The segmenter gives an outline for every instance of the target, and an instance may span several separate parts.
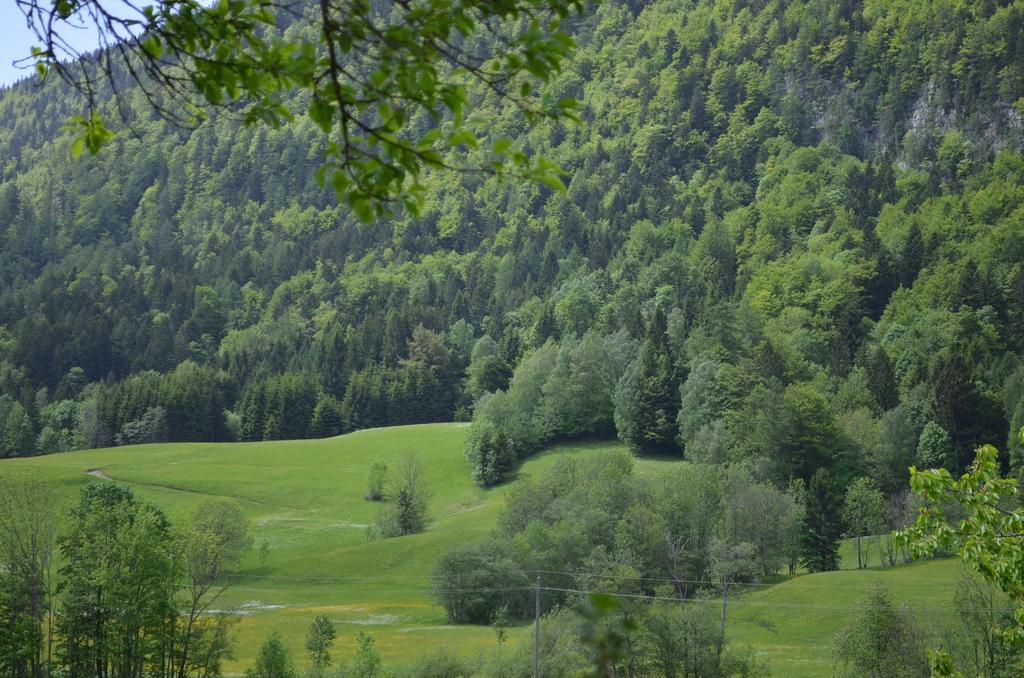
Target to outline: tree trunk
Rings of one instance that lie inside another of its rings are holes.
[[[728,589],[728,581],[723,579],[722,593],[723,595],[723,602],[721,616],[720,633],[717,645],[717,655],[720,659],[723,649],[727,615]]]

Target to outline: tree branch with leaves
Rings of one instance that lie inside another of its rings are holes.
[[[583,0],[321,0],[313,3],[266,0],[221,0],[208,6],[200,0],[164,0],[143,7],[126,0],[15,0],[41,44],[23,61],[33,63],[41,78],[55,74],[84,94],[88,112],[69,121],[76,134],[73,153],[96,153],[115,136],[100,114],[100,91],[109,86],[125,119],[118,74],[123,72],[139,88],[156,114],[178,125],[196,125],[215,111],[240,117],[244,123],[278,127],[305,112],[329,139],[318,178],[365,221],[389,214],[399,202],[415,214],[423,192],[422,178],[427,170],[474,172],[526,179],[563,189],[556,164],[515,149],[510,139],[492,135],[485,121],[466,116],[473,99],[495,96],[516,106],[530,124],[541,119],[575,119],[576,100],[552,98],[537,86],[555,77],[574,48],[573,38],[560,26],[563,19],[583,10]],[[86,25],[97,34],[97,51],[85,54],[71,45],[65,34]],[[484,33],[498,49],[484,49],[475,37]]]

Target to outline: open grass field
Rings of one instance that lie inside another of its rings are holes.
[[[62,500],[71,505],[83,484],[112,480],[129,485],[138,496],[159,504],[173,520],[183,520],[204,498],[219,497],[235,500],[249,516],[254,540],[270,545],[266,564],[261,563],[256,548],[246,558],[219,606],[243,612],[236,632],[238,657],[228,670],[239,674],[250,664],[260,644],[269,632],[278,631],[303,666],[302,637],[315,615],[326,614],[337,624],[336,658],[350,657],[358,630],[373,634],[386,667],[397,668],[412,661],[418,653],[441,645],[458,654],[472,655],[495,646],[490,628],[447,625],[444,612],[430,596],[430,579],[437,557],[453,544],[478,538],[493,528],[507,486],[484,491],[475,486],[461,451],[466,424],[438,424],[370,430],[324,440],[223,444],[169,444],[84,451],[0,462],[0,474],[35,474],[60,483]],[[885,582],[899,598],[920,606],[948,608],[960,565],[946,560],[886,570],[851,571],[799,577],[741,596],[731,610],[730,635],[738,646],[747,645],[766,658],[775,675],[809,676],[828,675],[832,669],[829,643],[871,581]],[[379,506],[363,499],[370,465],[380,459],[394,469],[406,453],[415,451],[423,462],[430,498],[430,523],[425,533],[396,539],[365,541],[365,529],[374,519]],[[561,454],[585,454],[620,447],[615,442],[559,446],[526,462],[521,475],[539,474]],[[638,473],[654,473],[673,461],[640,459]],[[511,629],[511,642],[527,637],[527,628]],[[844,563],[850,563],[851,547],[844,544]]]

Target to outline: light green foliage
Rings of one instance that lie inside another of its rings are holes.
[[[1001,678],[1019,675],[1024,666],[1024,648],[1012,638],[1008,638],[999,630],[1013,623],[1013,612],[1007,597],[992,584],[973,573],[966,573],[958,583],[953,598],[956,616],[941,635],[942,643],[947,650],[953,666],[965,676],[978,676],[986,678]]]
[[[588,459],[559,458],[545,475],[513,486],[508,492],[495,538],[451,549],[438,561],[438,601],[445,607],[450,621],[484,623],[504,609],[513,618],[526,618],[530,611],[527,594],[520,590],[485,592],[480,590],[502,580],[500,572],[548,572],[541,577],[560,588],[618,590],[617,578],[646,577],[666,582],[666,594],[685,599],[695,596],[703,583],[716,587],[727,606],[737,584],[776,574],[784,561],[787,544],[799,538],[788,532],[801,530],[795,502],[770,484],[758,481],[742,466],[724,470],[712,465],[657,463],[654,477],[634,472],[639,464],[623,453],[596,455]],[[542,603],[546,610],[565,602],[565,592],[546,591]],[[511,589],[530,585],[528,580],[505,574]]]
[[[561,189],[557,165],[514,148],[511,139],[493,136],[466,115],[471,95],[494,94],[520,108],[527,119],[573,119],[576,102],[569,98],[554,99],[536,91],[536,84],[551,80],[574,48],[573,38],[559,27],[559,21],[583,8],[576,0],[557,0],[543,3],[470,0],[453,5],[395,6],[378,12],[367,2],[351,4],[328,1],[300,12],[300,26],[285,30],[294,17],[273,3],[261,0],[206,5],[198,1],[162,2],[143,8],[117,7],[95,0],[71,0],[51,5],[34,1],[23,8],[43,46],[32,53],[41,76],[54,71],[88,95],[89,116],[74,116],[67,127],[76,134],[71,151],[76,158],[86,149],[94,155],[115,136],[98,112],[94,89],[115,62],[130,73],[157,113],[174,122],[199,122],[216,109],[241,109],[243,122],[277,128],[305,113],[326,138],[326,157],[318,176],[366,222],[385,213],[390,201],[399,200],[414,212],[420,208],[424,187],[420,180],[426,168],[456,169],[467,166],[491,173],[525,177]],[[82,20],[98,24],[111,44],[98,63],[79,73],[63,62],[79,58],[64,34]],[[484,55],[464,48],[463,41],[502,25],[504,50]],[[484,155],[461,152],[485,146]],[[307,94],[300,98],[288,96],[297,88]]]
[[[967,472],[956,479],[945,469],[919,470],[911,467],[911,488],[925,500],[916,523],[901,534],[916,557],[929,556],[941,549],[959,554],[963,561],[1007,595],[1014,606],[1014,623],[1005,629],[1008,637],[1020,641],[1024,636],[1024,558],[1019,535],[1024,532],[1024,512],[1009,504],[1018,493],[1016,480],[1000,477],[997,450],[991,446],[983,446],[977,449],[975,460]],[[964,519],[951,521],[947,516],[950,507],[955,507],[964,514]]]
[[[115,437],[115,443],[119,445],[130,445],[163,442],[168,438],[166,412],[164,408],[158,406],[147,408],[139,419],[127,422],[122,427]]]
[[[254,666],[245,672],[246,678],[297,678],[297,674],[292,665],[288,651],[283,644],[279,636],[272,634],[264,642],[261,646]]]
[[[335,667],[355,651],[355,635],[341,632],[342,627],[370,628],[387,669],[402,673],[442,634],[451,654],[469,661],[495,649],[494,632],[487,626],[454,626],[441,630],[447,614],[431,595],[433,569],[441,555],[455,545],[484,538],[501,523],[512,533],[549,509],[545,496],[553,486],[572,487],[571,465],[548,482],[549,470],[561,459],[581,461],[622,446],[606,444],[565,445],[525,461],[517,480],[492,490],[481,490],[473,482],[461,451],[466,425],[448,424],[367,431],[326,440],[217,445],[171,444],[108,449],[4,461],[0,474],[18,479],[31,472],[55,484],[55,507],[71,505],[80,486],[99,482],[82,471],[99,468],[119,482],[131,484],[136,496],[162,506],[175,525],[183,525],[203,499],[231,498],[250,520],[250,534],[271,551],[263,565],[257,550],[245,556],[214,607],[230,610],[248,602],[252,614],[240,616],[230,630],[235,656],[221,660],[222,671],[240,674],[251,667],[268,632],[278,632],[294,658],[305,657],[304,636],[317,614],[327,614],[340,628],[333,653]],[[812,678],[832,671],[829,641],[844,621],[834,607],[852,608],[872,580],[888,582],[899,601],[926,608],[947,605],[958,585],[961,567],[957,561],[939,560],[879,570],[874,550],[871,570],[857,570],[854,543],[841,544],[842,571],[794,578],[774,585],[752,587],[729,605],[728,642],[735,653],[748,646],[778,675]],[[362,527],[373,521],[376,507],[362,498],[370,465],[378,459],[395,468],[409,448],[421,451],[433,519],[422,535],[365,542]],[[656,508],[688,546],[706,544],[705,515],[723,516],[714,467],[694,467],[682,460],[633,459],[632,483],[651,483]],[[484,675],[518,675],[533,670],[529,628],[512,623],[500,657],[485,656]],[[553,651],[574,640],[578,622],[570,616],[561,627],[545,619],[545,663],[555,673],[586,669]],[[664,549],[664,535],[640,527],[657,524],[650,514],[630,513],[643,521],[624,523],[613,540],[623,546],[649,542],[626,540],[626,534],[649,535]],[[760,535],[759,513],[752,509],[738,524],[753,524],[755,531],[743,541]],[[697,607],[712,607],[710,625],[716,630],[721,599]],[[602,499],[602,484],[584,483],[596,502]],[[386,615],[400,615],[404,622],[372,624]],[[617,569],[619,575],[657,576],[651,572]],[[683,568],[678,576],[692,580],[693,571]],[[348,573],[374,573],[350,580]]]
[[[868,556],[862,557],[862,539],[880,533],[884,530],[885,508],[885,498],[870,478],[862,477],[854,481],[846,491],[842,514],[846,527],[846,534],[855,538],[857,547],[858,567],[867,567]],[[870,548],[870,540],[867,544]]]
[[[205,500],[195,510],[192,516],[191,525],[194,530],[201,534],[209,535],[214,541],[226,566],[236,566],[252,546],[254,541],[249,532],[249,520],[236,502],[225,500]]]
[[[54,639],[51,616],[55,605],[54,575],[58,518],[57,496],[53,485],[37,478],[0,478],[0,623],[5,631],[0,635],[0,671],[13,675],[42,675],[49,670],[47,647]]]
[[[948,433],[940,426],[934,422],[928,422],[923,429],[918,443],[916,460],[918,465],[923,468],[939,468],[956,469],[955,451]]]
[[[372,636],[363,632],[358,632],[356,652],[348,664],[343,668],[341,675],[345,678],[377,678],[382,675],[382,663],[380,655],[375,646]]]
[[[367,484],[367,490],[364,498],[370,501],[381,501],[384,497],[384,492],[387,470],[387,465],[382,461],[378,460],[371,464]]]
[[[678,416],[679,433],[684,443],[687,458],[710,462],[724,460],[715,457],[714,452],[701,444],[706,438],[706,430],[714,426],[717,421],[728,418],[737,407],[742,397],[743,385],[743,374],[732,365],[709,360],[700,363],[692,370],[680,388],[680,406]]]
[[[606,336],[591,332],[581,338],[569,337],[558,346],[551,340],[526,356],[520,364],[507,390],[486,395],[476,402],[473,425],[467,440],[465,454],[473,467],[475,480],[484,486],[491,486],[507,478],[517,462],[547,442],[561,438],[576,438],[589,435],[610,436],[614,431],[614,393],[636,344],[622,332]]]
[[[128,489],[110,484],[83,487],[79,502],[70,512],[68,529],[60,538],[62,593],[57,620],[59,639],[57,657],[72,674],[121,671],[128,661],[138,671],[157,669],[165,659],[159,639],[169,639],[174,630],[170,622],[177,612],[174,600],[175,557],[170,525],[162,511],[150,503],[136,500]],[[135,645],[137,637],[152,641],[140,646]]]
[[[54,123],[79,113],[79,99],[59,82],[11,87],[0,96],[0,156],[11,159],[0,180],[0,252],[6,265],[1,293],[0,390],[22,404],[43,449],[107,445],[150,408],[164,407],[172,440],[283,439],[400,424],[466,419],[480,395],[506,386],[511,369],[524,374],[518,393],[480,403],[475,431],[490,460],[474,464],[483,483],[494,483],[550,439],[617,434],[677,452],[676,432],[696,461],[753,462],[779,486],[828,464],[841,484],[870,475],[888,495],[899,490],[925,424],[932,420],[949,434],[961,468],[978,443],[1003,440],[1021,408],[1006,380],[1020,367],[1024,273],[1021,268],[1022,142],[1011,113],[1020,97],[1019,1],[966,12],[943,0],[927,11],[857,0],[840,11],[814,0],[731,8],[712,1],[598,4],[551,28],[544,4],[487,2],[473,7],[544,14],[537,27],[495,21],[492,35],[477,12],[459,53],[508,59],[506,41],[537,40],[541,52],[558,31],[572,35],[579,48],[537,83],[527,97],[539,101],[580,100],[580,126],[545,117],[529,119],[510,99],[466,83],[463,128],[473,131],[479,145],[447,153],[459,125],[443,101],[429,112],[410,102],[395,136],[409,141],[437,128],[441,163],[479,169],[488,164],[498,138],[514,140],[506,152],[548,156],[573,171],[565,192],[527,182],[505,183],[476,172],[402,171],[420,206],[361,226],[358,210],[325,197],[314,176],[329,149],[317,116],[328,112],[337,134],[341,109],[319,110],[309,89],[265,80],[308,58],[322,65],[323,19],[312,4],[281,33],[271,28],[243,46],[227,40],[229,64],[264,44],[273,63],[253,76],[253,87],[281,86],[273,103],[294,115],[277,126],[250,125],[225,111],[184,130],[160,124],[140,90],[129,84],[120,101],[138,136],[118,134],[101,154],[66,163],[72,141]],[[602,382],[644,356],[652,381],[631,377],[620,390],[619,425],[608,423]],[[641,349],[656,308],[665,313],[669,362]],[[71,435],[39,418],[48,405],[71,400],[81,412]],[[242,2],[223,9],[215,31],[241,30],[259,5]],[[386,2],[363,19],[399,30],[406,8]],[[589,370],[598,341],[616,335],[631,349],[606,353],[604,373]],[[379,54],[354,39],[347,65],[376,69]],[[443,89],[462,76],[437,63],[437,78],[407,86]],[[98,85],[96,111],[110,125],[118,104]],[[261,117],[259,103],[240,109],[234,93],[221,90],[222,103],[241,116]],[[358,122],[381,125],[380,108],[369,102]],[[360,158],[384,182],[388,164]],[[192,6],[200,28],[213,21],[206,11]],[[315,46],[313,56],[287,50],[295,44]],[[201,79],[216,86],[220,75],[213,66]],[[487,349],[472,360],[473,344],[484,337]],[[172,22],[158,3],[154,20]],[[499,87],[514,95],[522,80]],[[35,402],[43,386],[51,403]]]
[[[473,664],[454,655],[442,646],[427,652],[421,652],[409,670],[398,674],[410,678],[418,678],[422,676],[430,676],[438,678],[467,678],[474,675]]]
[[[875,678],[908,678],[916,676],[923,678],[930,675],[929,666],[922,635],[913,616],[907,609],[897,607],[890,593],[881,587],[874,587],[868,590],[866,599],[844,629],[836,635],[833,642],[833,650],[836,660],[842,667],[844,675],[853,677],[868,676]]]
[[[323,615],[318,615],[308,629],[305,641],[305,646],[313,667],[313,674],[318,678],[324,674],[325,669],[331,665],[332,658],[330,653],[331,647],[336,637],[336,630],[329,618]]]

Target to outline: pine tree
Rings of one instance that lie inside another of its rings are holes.
[[[541,346],[546,342],[548,338],[558,338],[558,328],[556,319],[554,315],[553,304],[549,303],[545,303],[542,308],[539,316],[533,328],[533,333],[532,342],[534,346]]]
[[[0,456],[29,456],[33,454],[35,447],[35,436],[30,418],[28,414],[19,402],[14,402],[9,411],[4,426],[3,436],[1,440],[3,448],[0,452]]]
[[[831,472],[824,468],[819,468],[811,478],[806,496],[805,515],[805,527],[801,562],[811,572],[837,570],[839,566],[839,539],[843,531],[840,519],[840,501]]]
[[[911,287],[919,272],[924,265],[925,247],[920,229],[917,224],[913,223],[910,228],[907,239],[902,250],[900,266],[900,282],[905,287]]]
[[[314,409],[310,427],[314,437],[329,437],[339,435],[343,429],[340,404],[335,398],[327,394],[321,394]]]
[[[413,495],[404,487],[398,490],[396,500],[396,504],[398,516],[398,522],[400,534],[405,535],[414,534],[422,531],[422,519],[416,506]]]
[[[679,401],[679,387],[669,350],[666,331],[667,320],[661,310],[657,309],[653,315],[643,344],[636,362],[624,377],[616,392],[615,419],[620,438],[636,452],[644,454],[660,454],[677,452],[679,448],[676,438]]]
[[[884,412],[894,408],[899,402],[896,380],[892,364],[885,350],[880,346],[870,352],[866,365],[869,388],[879,409]]]

